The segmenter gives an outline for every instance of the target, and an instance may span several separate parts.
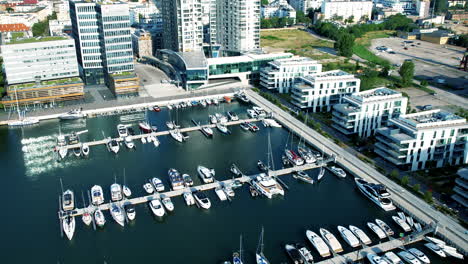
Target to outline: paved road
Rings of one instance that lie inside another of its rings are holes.
[[[277,120],[294,131],[300,131],[305,140],[320,149],[322,148],[328,154],[338,156],[337,163],[344,167],[353,174],[370,181],[381,183],[387,186],[392,194],[393,200],[399,207],[413,215],[417,220],[427,223],[438,223],[439,228],[438,232],[465,252],[468,250],[468,245],[466,231],[458,222],[433,208],[421,199],[412,194],[407,192],[400,186],[383,175],[378,172],[373,168],[353,155],[347,152],[327,138],[310,128],[253,91],[249,90],[247,92],[252,101],[265,109],[274,113]]]

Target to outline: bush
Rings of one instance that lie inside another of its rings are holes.
[[[409,181],[409,177],[406,175],[402,177],[401,180],[401,185],[406,186],[408,185]]]
[[[427,203],[432,204],[433,202],[432,191],[429,191],[429,190],[425,192],[424,195],[424,199]]]
[[[420,83],[421,86],[426,87],[428,86],[428,81],[426,80],[422,80]]]
[[[394,179],[398,179],[399,178],[399,174],[398,170],[394,169],[395,170],[392,170],[389,176]]]
[[[414,184],[416,185],[412,185],[414,186],[412,187],[415,192],[419,193],[420,189],[420,184]]]

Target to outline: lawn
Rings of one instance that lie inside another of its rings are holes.
[[[363,37],[356,39],[355,44],[353,48],[353,53],[361,58],[373,63],[384,66],[386,65],[388,66],[390,65],[389,61],[379,57],[370,51],[368,48],[370,46],[373,39],[390,37],[395,31],[390,31],[375,31],[366,33]]]
[[[333,48],[333,44],[334,43],[318,39],[314,37],[305,31],[299,30],[262,30],[261,33],[261,46],[271,48],[278,49],[282,49],[287,52],[290,52],[297,55],[308,57],[319,60],[324,59],[332,58],[334,56],[318,51],[316,48],[322,47]]]

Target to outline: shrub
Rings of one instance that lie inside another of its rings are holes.
[[[398,170],[394,169],[395,170],[392,170],[389,176],[394,179],[398,179],[399,178],[399,174]]]
[[[401,185],[405,186],[408,185],[409,181],[409,177],[406,175],[402,177],[401,180]]]
[[[432,204],[433,202],[432,191],[429,191],[429,190],[425,192],[424,195],[424,200],[428,203]]]
[[[420,184],[414,184],[416,185],[412,185],[414,186],[412,187],[415,192],[419,193],[420,189]]]

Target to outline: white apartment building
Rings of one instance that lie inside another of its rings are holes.
[[[268,66],[264,67],[260,72],[260,85],[265,88],[269,89],[276,90],[280,93],[288,93],[291,87],[297,78],[313,74],[320,73],[322,70],[322,65],[318,62],[307,57],[292,57],[294,58],[278,59],[268,63]]]
[[[78,64],[74,40],[66,37],[44,37],[36,39],[32,38],[15,41],[9,43],[1,46],[5,77],[8,85],[43,81],[57,79],[79,76]]]
[[[354,23],[360,20],[364,17],[370,19],[371,17],[373,5],[372,1],[364,1],[342,0],[324,0],[321,7],[321,12],[324,20],[331,19],[334,17],[342,17],[343,20],[352,17],[354,18]]]
[[[297,11],[301,11],[305,14],[307,14],[308,10],[311,9],[317,9],[321,7],[323,0],[290,0],[289,2],[292,7]]]
[[[384,87],[351,94],[343,97],[342,103],[334,105],[333,110],[333,127],[345,135],[356,135],[360,137],[368,137],[374,134],[376,129],[387,125],[388,120],[392,118],[396,118],[401,114],[405,114],[407,105],[408,99],[398,92]]]
[[[245,52],[256,50],[260,48],[260,0],[217,0],[217,42],[222,46],[224,50],[230,51]]]
[[[381,0],[380,3],[385,7],[390,8],[400,13],[405,14],[409,14],[413,13],[416,9],[415,3],[411,0]]]
[[[174,50],[174,51],[185,52],[197,51],[202,49],[203,41],[203,33],[202,10],[201,0],[174,0],[170,1],[162,1],[161,5],[162,9],[163,27],[163,44],[164,48]]]
[[[280,18],[285,17],[294,19],[294,24],[296,20],[296,10],[291,6],[290,6],[286,0],[275,0],[268,5],[264,6],[261,7],[261,12],[262,18],[267,18],[276,17]]]
[[[449,165],[468,164],[468,125],[465,119],[449,112],[438,109],[411,114],[403,115],[395,119],[390,119],[388,127],[378,129],[376,134],[377,142],[375,145],[375,152],[384,159],[404,169],[413,171],[436,167],[441,167]]]
[[[206,43],[212,45],[217,44],[217,0],[203,0],[201,1],[202,7],[202,12],[203,34],[204,32],[203,41]]]
[[[292,98],[291,102],[298,107],[302,109],[310,109],[314,112],[323,111],[330,111],[333,105],[341,103],[342,97],[349,94],[359,92],[360,86],[360,79],[353,75],[340,70],[331,71],[319,73],[299,78],[297,82],[293,84],[291,91]]]
[[[130,20],[130,24],[132,25],[140,23],[144,23],[147,24],[152,23],[156,23],[157,20],[161,18],[162,15],[160,11],[152,1],[139,5],[129,7]]]

